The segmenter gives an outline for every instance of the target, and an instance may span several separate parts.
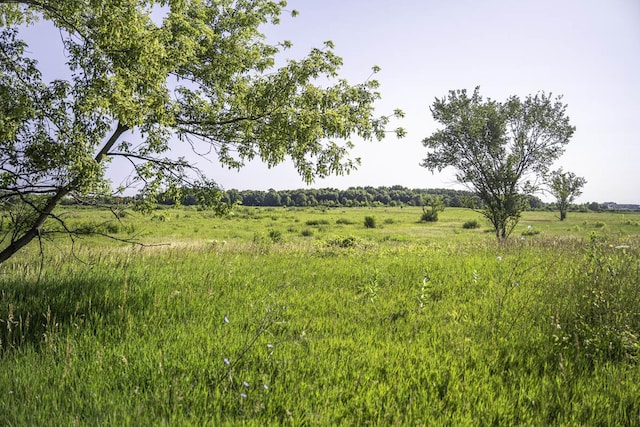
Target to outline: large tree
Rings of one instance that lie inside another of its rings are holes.
[[[535,191],[538,179],[542,177],[549,167],[563,152],[575,129],[569,122],[566,112],[566,105],[549,94],[541,93],[521,99],[515,95],[502,102],[483,98],[477,87],[470,96],[466,90],[450,91],[446,97],[435,100],[431,108],[433,118],[443,127],[422,142],[430,150],[421,165],[432,171],[451,167],[456,168],[456,179],[476,193],[483,203],[481,211],[493,226],[497,239],[506,239],[516,225],[527,201],[527,197]]]
[[[153,202],[157,193],[177,193],[194,174],[194,167],[183,158],[170,156],[177,144],[193,148],[198,153],[211,153],[224,166],[239,168],[248,160],[258,158],[271,167],[289,158],[305,181],[351,171],[359,161],[349,158],[350,138],[383,139],[390,116],[375,116],[373,104],[380,98],[377,81],[370,78],[355,86],[337,76],[343,60],[333,52],[331,41],[300,59],[275,67],[283,51],[291,46],[291,42],[268,43],[260,30],[267,25],[278,24],[287,2],[259,0],[0,0],[0,211],[6,232],[0,237],[0,264],[35,238],[47,234],[47,223],[64,223],[53,211],[64,197],[91,197],[111,191],[103,176],[111,158],[126,158],[146,202]],[[63,45],[59,59],[68,68],[67,76],[48,81],[42,68],[50,65],[31,57],[21,34],[27,26],[48,24],[56,27]]]
[[[560,212],[560,221],[566,220],[568,207],[576,198],[582,194],[582,188],[587,182],[585,178],[577,176],[574,172],[565,172],[561,168],[551,172],[546,180],[550,193],[556,198],[557,206]]]

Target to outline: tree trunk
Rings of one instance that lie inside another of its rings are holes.
[[[22,236],[15,240],[8,246],[0,252],[0,265],[10,258],[21,249],[31,242],[34,238],[40,235],[41,229],[44,224],[60,201],[63,198],[77,188],[80,183],[78,177],[63,187],[59,188],[57,192],[48,200],[45,206],[39,213],[32,225]],[[128,127],[118,123],[117,127],[109,139],[95,157],[96,163],[100,163],[104,157],[123,133],[128,130]]]
[[[32,227],[24,233],[21,237],[14,241],[6,248],[0,252],[0,264],[6,261],[40,234],[41,227],[62,198],[71,192],[73,182],[62,188],[51,198],[40,212],[37,218],[33,223]]]

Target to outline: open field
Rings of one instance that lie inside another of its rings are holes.
[[[72,209],[63,212],[70,224],[146,243],[143,247],[95,236],[70,241],[61,236],[45,242],[43,267],[36,243],[0,267],[0,420],[7,425],[279,425],[640,425],[640,214],[573,213],[562,223],[554,212],[526,212],[507,243],[498,244],[479,214],[465,209],[446,209],[437,223],[419,223],[420,208],[331,209],[239,208],[227,219],[193,209],[166,209],[145,217],[127,211],[120,223],[107,211]],[[463,229],[463,223],[477,219],[481,229]],[[374,217],[376,228],[364,228],[366,216]]]

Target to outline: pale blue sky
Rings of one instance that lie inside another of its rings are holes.
[[[395,108],[403,109],[407,117],[391,125],[404,127],[409,135],[400,141],[391,134],[382,142],[356,142],[353,157],[362,157],[362,166],[350,175],[315,181],[312,187],[389,186],[397,184],[412,188],[463,188],[454,182],[452,171],[433,174],[418,165],[427,152],[420,142],[437,128],[428,110],[435,97],[441,97],[452,89],[471,89],[480,84],[483,96],[503,100],[512,95],[524,96],[542,91],[564,96],[571,122],[577,129],[565,154],[554,166],[572,171],[589,180],[579,201],[615,201],[619,203],[640,203],[639,167],[640,147],[637,125],[640,119],[640,0],[361,0],[289,0],[288,9],[297,9],[301,14],[295,18],[284,16],[280,26],[266,29],[270,41],[292,40],[294,48],[286,52],[286,57],[299,58],[312,47],[322,47],[323,41],[333,40],[336,53],[345,59],[341,75],[356,84],[367,78],[373,65],[383,68],[377,77],[381,84],[382,99],[377,105],[378,114],[389,114]],[[204,163],[200,158],[199,163],[225,189],[293,189],[306,187],[291,165],[285,164],[269,170],[258,162],[252,162],[239,172],[222,168],[216,163]],[[56,54],[60,50],[44,47],[52,33],[36,27],[28,34],[34,53]],[[109,174],[117,185],[121,171],[115,170]]]
[[[334,41],[336,52],[344,58],[343,75],[354,83],[367,78],[371,65],[378,65],[383,69],[378,75],[383,99],[378,103],[378,113],[385,114],[397,107],[405,111],[406,117],[399,123],[409,132],[406,138],[397,141],[392,134],[381,143],[357,143],[353,154],[362,158],[362,166],[350,175],[317,181],[314,187],[387,186],[398,184],[413,188],[457,188],[451,173],[433,174],[418,165],[426,153],[421,141],[437,128],[428,110],[434,98],[444,96],[450,89],[473,88],[480,84],[483,95],[499,100],[515,95],[523,96],[541,91],[562,95],[573,125],[577,128],[564,156],[554,165],[572,171],[589,180],[579,201],[610,201],[640,203],[640,139],[637,128],[640,117],[640,0],[525,0],[450,1],[408,0],[290,0],[288,8],[301,12],[295,19],[283,18],[281,26],[267,33],[272,40],[290,39],[297,48],[287,54],[294,57],[329,40]],[[239,173],[224,171],[215,175],[225,188],[258,189],[280,189],[305,187],[291,166],[285,165],[270,170],[253,163]]]

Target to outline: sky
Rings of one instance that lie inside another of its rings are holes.
[[[465,188],[455,182],[453,169],[434,174],[418,165],[427,153],[421,142],[438,129],[429,109],[435,98],[445,96],[449,90],[464,89],[471,91],[478,85],[483,96],[502,101],[513,95],[523,97],[542,91],[562,96],[571,122],[576,131],[564,154],[552,167],[571,171],[588,180],[577,202],[596,202],[640,203],[640,139],[636,126],[640,118],[640,0],[627,0],[289,0],[287,9],[299,11],[298,17],[283,16],[280,26],[263,28],[269,42],[292,41],[295,47],[285,52],[286,58],[302,58],[312,47],[322,47],[325,40],[334,41],[336,53],[345,60],[340,75],[355,84],[368,79],[374,64],[382,68],[375,78],[380,82],[382,99],[376,103],[376,114],[385,116],[400,107],[406,118],[390,122],[390,128],[402,126],[408,135],[399,141],[392,132],[381,142],[353,141],[356,145],[350,156],[362,158],[361,166],[350,174],[318,180],[308,187],[289,162],[269,169],[257,161],[251,162],[239,171],[226,169],[215,162],[198,164],[224,189],[278,190],[304,188],[401,185],[411,188]],[[31,42],[43,43],[47,33],[38,30],[30,34]],[[117,186],[121,175],[116,167],[109,175]],[[548,195],[538,194],[543,200],[552,201]]]

